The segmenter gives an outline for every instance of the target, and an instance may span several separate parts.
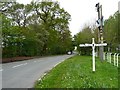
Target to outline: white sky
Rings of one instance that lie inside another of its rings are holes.
[[[71,16],[72,20],[70,22],[70,31],[72,32],[72,36],[73,35],[77,33],[81,30],[82,30],[83,26],[86,24],[95,24],[95,22],[97,19],[97,13],[95,7],[96,3],[100,2],[100,5],[101,3],[103,9],[103,13],[104,19],[110,18],[109,17],[109,16],[114,14],[118,9],[118,3],[120,0],[56,0],[60,2],[60,6],[64,8]],[[33,0],[17,0],[17,2],[26,4],[31,2]]]

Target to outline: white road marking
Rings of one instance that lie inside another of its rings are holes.
[[[52,67],[56,67],[56,66],[66,60],[63,60],[59,62]]]
[[[59,62],[52,67],[48,69],[50,70],[47,71],[50,71],[51,70],[59,64],[63,62],[64,61],[66,60],[63,60]],[[47,73],[46,71],[38,80],[38,81],[42,80],[42,79]]]
[[[36,60],[38,61],[33,61],[36,62],[40,62],[44,60]]]
[[[22,64],[24,65],[28,64],[26,63]]]
[[[0,71],[3,71],[3,69],[0,69]]]
[[[42,80],[42,78],[48,73],[44,73],[38,80],[38,81]]]
[[[26,63],[22,64],[21,64],[11,67],[14,68],[19,67],[20,66],[28,64]]]

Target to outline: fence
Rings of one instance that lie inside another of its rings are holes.
[[[104,52],[104,60],[108,60],[106,61],[110,63],[112,64],[113,64],[113,65],[118,67],[119,63],[119,56],[120,54],[118,53],[108,53]]]

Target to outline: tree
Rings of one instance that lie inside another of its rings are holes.
[[[63,54],[70,50],[72,50],[72,37],[68,27],[70,19],[70,14],[60,7],[58,2],[45,2],[47,1],[38,2],[40,1],[36,2],[32,1],[31,3],[26,5],[17,3],[6,3],[2,4],[2,10],[1,16],[3,19],[3,23],[4,25],[2,26],[3,30],[3,42],[4,46],[3,51],[3,57],[7,57],[24,56],[31,56],[42,55],[59,54]],[[11,52],[11,54],[8,53]]]
[[[111,51],[114,51],[112,52],[116,51],[116,48],[118,48],[120,43],[119,32],[120,32],[119,25],[119,15],[117,11],[114,15],[109,17],[109,19],[105,20],[104,32],[104,36],[107,43],[108,43],[108,47],[112,48],[111,49]]]
[[[94,32],[93,31],[89,26],[85,26],[81,32],[80,32],[74,37],[77,44],[78,51],[82,52],[81,53],[81,54],[85,54],[90,55],[91,51],[91,48],[88,47],[84,48],[80,48],[79,45],[81,44],[88,43],[92,43],[91,40],[94,36]]]
[[[53,40],[49,40],[50,39],[52,38],[53,39],[54,35],[51,33],[55,33],[57,31],[60,32],[64,32],[66,30],[66,26],[68,26],[70,18],[70,15],[63,9],[61,9],[58,3],[59,2],[35,2],[34,4],[33,2],[34,10],[39,17],[40,17],[42,26],[43,26],[43,29],[47,31],[47,33],[44,37],[46,38],[44,42],[44,44],[43,51],[46,52],[52,49],[48,48],[50,49],[46,48],[50,46],[49,45],[51,46],[52,43],[56,43],[54,42],[49,42]],[[56,46],[54,45],[53,45],[54,47]],[[54,31],[55,29],[56,31]],[[52,46],[51,48],[53,48]]]

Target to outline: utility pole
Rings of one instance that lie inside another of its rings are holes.
[[[120,15],[120,0],[118,3],[118,9]]]
[[[97,8],[98,16],[98,20],[97,20],[99,32],[98,30],[98,43],[103,44],[103,22],[102,9],[102,4],[101,6],[98,2],[95,7]],[[105,47],[101,46],[99,48],[99,56],[101,61],[103,61],[103,56],[104,48]]]
[[[119,41],[118,50],[120,54],[120,41],[119,43],[120,39],[120,30],[119,32],[120,28],[119,24],[120,22],[120,0],[118,3],[118,12],[119,10],[118,17],[118,43]]]

